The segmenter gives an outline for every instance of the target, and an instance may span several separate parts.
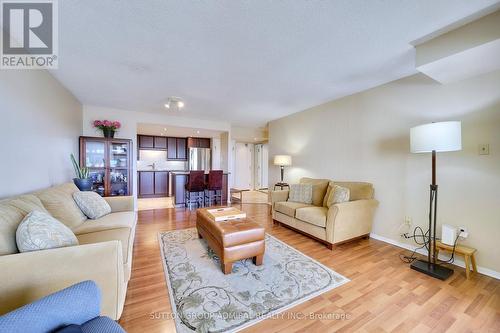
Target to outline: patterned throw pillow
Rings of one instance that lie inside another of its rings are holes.
[[[73,197],[78,206],[81,210],[88,218],[93,219],[97,219],[101,217],[111,213],[111,208],[104,198],[103,198],[98,194],[94,192],[90,191],[84,191],[80,192],[74,192]]]
[[[311,184],[292,184],[290,187],[289,196],[288,201],[292,202],[296,202],[308,204],[312,204],[313,185]]]
[[[50,249],[55,248],[78,245],[78,240],[72,231],[65,225],[48,214],[38,210],[34,210],[28,214],[19,225],[16,232],[16,241],[19,252],[25,252]]]
[[[347,188],[336,185],[333,185],[328,198],[327,205],[329,207],[337,203],[348,202],[350,198],[350,190]]]

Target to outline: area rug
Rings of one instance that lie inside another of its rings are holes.
[[[270,235],[266,234],[266,247],[263,265],[255,266],[251,259],[242,260],[233,264],[232,274],[224,275],[221,270],[219,259],[207,246],[206,242],[199,237],[195,228],[162,233],[159,234],[161,252],[176,328],[179,333],[190,332],[235,332],[268,318],[350,281],[348,279],[321,264]]]

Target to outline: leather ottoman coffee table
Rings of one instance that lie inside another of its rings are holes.
[[[265,229],[258,224],[247,218],[216,222],[210,213],[205,209],[197,209],[196,227],[200,238],[205,239],[211,249],[219,256],[221,264],[221,268],[224,274],[230,274],[232,270],[232,264],[236,261],[248,258],[253,258],[254,265],[261,265],[263,262],[263,258],[265,250]]]

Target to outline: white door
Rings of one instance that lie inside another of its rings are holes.
[[[263,188],[262,183],[262,175],[263,167],[262,169],[263,151],[262,144],[256,144],[255,147],[255,171],[255,189],[259,189]]]
[[[269,155],[268,144],[263,144],[262,147],[262,157],[261,161],[262,161],[261,165],[262,171],[261,188],[268,188],[268,181],[269,161]]]
[[[254,166],[255,166],[254,170],[255,174],[255,189],[264,189],[268,188],[268,148],[267,144],[255,144],[255,159]]]
[[[235,188],[242,190],[248,190],[253,189],[252,181],[253,161],[253,144],[245,143],[236,143],[235,148],[235,176],[234,180]]]

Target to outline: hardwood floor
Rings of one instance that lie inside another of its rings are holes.
[[[268,206],[261,204],[243,204],[242,209],[251,217],[266,227],[269,233],[350,279],[351,282],[290,309],[276,319],[268,319],[248,328],[245,332],[457,332],[500,332],[500,281],[483,275],[474,275],[466,281],[464,269],[453,266],[455,273],[446,281],[437,280],[412,270],[399,260],[399,256],[404,250],[386,243],[371,239],[358,241],[338,246],[333,251],[327,250],[325,246],[284,227],[272,226]],[[174,321],[154,314],[170,313],[171,309],[162,265],[157,237],[158,232],[195,227],[195,213],[182,209],[160,209],[140,212],[135,241],[132,275],[129,283],[125,307],[120,323],[127,332],[175,332]],[[326,318],[328,313],[345,314],[344,319]],[[314,313],[316,318],[308,315]]]

